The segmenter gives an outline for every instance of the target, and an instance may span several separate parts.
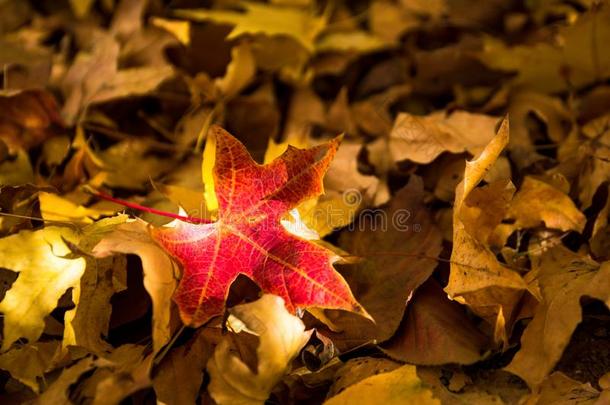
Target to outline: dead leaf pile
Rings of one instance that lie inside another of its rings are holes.
[[[610,4],[605,0],[492,1],[488,2],[380,0],[352,1],[280,0],[195,1],[143,0],[3,0],[0,11],[0,403],[185,404],[584,404],[610,403],[610,63]]]

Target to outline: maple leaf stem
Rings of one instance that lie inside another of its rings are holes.
[[[126,207],[135,209],[153,214],[180,220],[186,222],[198,224],[210,223],[212,221],[202,218],[189,216],[185,216],[164,211],[145,206],[120,199],[115,198],[107,194],[87,188],[84,190],[97,197]]]

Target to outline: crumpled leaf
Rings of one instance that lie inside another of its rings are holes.
[[[233,307],[230,311],[232,315],[240,321],[251,331],[259,337],[260,343],[257,349],[258,364],[254,372],[236,356],[230,352],[230,339],[226,338],[219,344],[208,364],[211,381],[208,388],[212,397],[219,405],[228,404],[263,404],[270,394],[272,389],[289,369],[292,361],[310,338],[312,331],[305,331],[305,327],[299,318],[292,315],[286,311],[283,300],[279,297],[267,294],[254,302]]]
[[[601,266],[586,256],[574,253],[562,246],[557,246],[545,252],[538,257],[532,257],[535,279],[540,287],[542,299],[537,308],[533,319],[528,325],[521,338],[521,347],[505,370],[518,375],[532,387],[541,384],[546,376],[550,373],[567,345],[574,330],[582,319],[580,299],[583,295],[602,300],[610,309],[610,262],[604,262]]]
[[[572,231],[582,232],[586,222],[586,218],[583,213],[579,211],[572,200],[560,190],[542,181],[530,176],[526,176],[523,183],[511,202],[507,213],[506,218],[515,220],[511,227],[515,229],[532,228],[539,226],[543,223],[549,228],[565,231],[574,230]]]
[[[36,231],[25,231],[0,239],[0,266],[19,273],[19,276],[0,304],[0,310],[4,315],[4,337],[1,350],[6,351],[14,341],[22,337],[27,338],[29,342],[35,342],[40,336],[44,328],[44,318],[56,307],[58,299],[70,288],[76,287],[85,269],[85,258],[67,258],[71,253],[70,247],[65,242],[78,243],[79,235],[71,228],[50,226]]]
[[[434,398],[432,393],[420,380],[417,376],[415,366],[409,365],[405,365],[393,371],[379,374],[365,379],[347,388],[337,395],[324,402],[325,405],[334,405],[351,404],[356,403],[365,405],[382,404],[394,405],[410,403],[416,403],[424,405],[440,404],[441,403],[438,399]]]
[[[70,394],[69,389],[82,375],[95,367],[95,360],[91,357],[85,357],[73,365],[64,369],[59,376],[37,399],[37,404],[56,403],[54,404],[66,403],[70,403]]]
[[[476,159],[467,162],[463,181],[457,186],[454,205],[453,228],[453,248],[451,258],[449,282],[445,290],[452,298],[463,304],[469,305],[475,312],[487,319],[494,328],[494,334],[497,341],[507,342],[507,322],[520,297],[520,290],[526,289],[526,284],[517,272],[500,263],[485,242],[480,240],[483,234],[477,234],[477,222],[472,220],[473,216],[472,209],[465,202],[496,160],[508,142],[509,135],[508,120],[505,119],[496,135]],[[482,215],[498,215],[492,212],[488,214],[475,204],[474,210]],[[495,222],[499,223],[502,218],[496,217]],[[502,193],[496,194],[497,198],[502,198]],[[470,214],[463,218],[463,213]]]
[[[210,224],[195,224],[179,221],[172,226],[153,229],[151,233],[154,239],[183,265],[183,276],[174,298],[180,309],[182,319],[188,325],[199,326],[211,318],[222,313],[230,284],[242,273],[259,284],[264,291],[278,294],[284,299],[288,309],[293,312],[298,307],[312,306],[344,309],[366,314],[354,298],[342,277],[333,268],[331,264],[339,258],[327,249],[289,234],[280,224],[281,216],[304,200],[318,195],[322,190],[322,178],[338,146],[339,139],[307,150],[290,148],[279,158],[267,165],[257,165],[240,142],[219,127],[214,127],[217,145],[214,182],[219,204],[218,221]]]
[[[38,342],[22,346],[0,355],[0,368],[9,372],[11,376],[30,388],[36,393],[39,393],[40,388],[39,379],[43,379],[44,373],[48,371],[54,360],[59,346],[58,342],[54,341],[50,342]]]
[[[145,222],[139,220],[126,223],[118,227],[111,233],[105,236],[93,249],[93,254],[99,258],[108,257],[115,253],[134,254],[138,255],[142,261],[144,276],[144,286],[151,298],[153,305],[153,349],[156,354],[169,340],[171,336],[171,299],[176,286],[176,276],[177,270],[173,261],[151,238]]]
[[[400,113],[397,117],[389,137],[389,149],[395,162],[408,159],[417,163],[429,163],[442,153],[446,151],[453,153],[460,153],[466,151],[472,154],[476,155],[489,143],[493,136],[495,127],[498,121],[498,117],[470,113],[462,111],[457,111],[448,115],[442,110],[429,115],[421,117],[406,113]]]
[[[233,39],[245,34],[264,34],[270,36],[287,36],[293,38],[310,51],[314,49],[314,40],[326,24],[326,18],[322,16],[314,16],[308,9],[287,7],[244,1],[238,3],[243,12],[224,10],[207,10],[203,9],[191,10],[178,10],[174,13],[180,17],[200,21],[211,20],[217,23],[228,24],[235,26],[226,39]]]

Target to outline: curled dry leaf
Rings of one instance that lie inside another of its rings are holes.
[[[600,265],[588,257],[574,253],[561,245],[542,253],[539,257],[532,257],[533,269],[542,297],[532,320],[528,325],[521,339],[521,348],[506,369],[524,379],[532,387],[541,384],[559,360],[575,328],[582,319],[580,299],[583,295],[602,300],[610,309],[610,293],[607,288],[610,283],[610,261]]]
[[[470,307],[486,319],[494,328],[495,340],[506,343],[508,339],[506,328],[507,322],[520,297],[521,291],[527,287],[519,273],[500,263],[485,242],[478,239],[479,235],[472,232],[477,226],[464,221],[463,211],[469,212],[466,201],[498,157],[508,142],[509,136],[508,120],[505,119],[496,135],[476,159],[467,162],[463,181],[457,186],[454,206],[453,229],[453,246],[449,282],[445,290],[449,296]]]
[[[154,241],[150,236],[146,223],[138,220],[121,225],[107,235],[94,247],[93,252],[95,256],[101,258],[110,256],[116,253],[135,254],[139,256],[142,261],[142,265],[144,276],[144,286],[151,298],[153,306],[153,349],[156,354],[169,340],[171,336],[171,299],[176,287],[177,268],[172,260]]]
[[[219,405],[228,404],[263,404],[270,394],[273,388],[289,369],[292,361],[309,339],[312,331],[306,331],[304,326],[300,319],[287,312],[283,300],[279,297],[267,294],[254,302],[233,307],[230,312],[235,317],[253,333],[259,336],[260,343],[257,349],[258,364],[254,372],[230,351],[231,347],[229,338],[225,338],[218,346],[208,364],[208,370],[211,380],[209,387],[209,391],[212,397]]]

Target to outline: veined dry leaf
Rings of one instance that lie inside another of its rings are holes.
[[[118,62],[120,47],[116,40],[108,34],[102,37],[95,45],[90,53],[82,52],[78,54],[74,62],[62,80],[61,87],[66,99],[62,111],[63,118],[70,124],[74,124],[78,115],[90,105],[128,96],[145,94],[155,89],[159,84],[173,75],[173,68],[168,65],[144,66],[119,69]]]
[[[263,34],[271,36],[288,36],[295,39],[308,50],[312,51],[314,47],[314,40],[326,24],[326,17],[314,15],[307,9],[292,7],[285,7],[245,1],[238,3],[243,12],[227,10],[207,10],[203,9],[193,10],[178,10],[174,13],[180,17],[200,21],[211,20],[217,23],[234,25],[234,28],[226,39],[232,39],[244,34]]]
[[[379,374],[365,379],[347,388],[337,395],[324,402],[325,405],[346,405],[356,403],[364,405],[380,404],[395,405],[411,403],[417,403],[423,405],[440,405],[441,402],[433,397],[432,391],[425,386],[417,376],[415,366],[409,365],[405,365],[393,371]]]
[[[319,195],[322,190],[322,177],[338,147],[339,139],[305,150],[290,148],[279,158],[267,165],[258,165],[251,157],[243,144],[219,127],[214,127],[217,145],[214,172],[215,188],[219,203],[218,220],[213,223],[196,224],[179,221],[165,227],[153,229],[151,233],[154,239],[184,266],[183,276],[175,296],[183,320],[186,324],[198,326],[223,312],[229,287],[239,274],[246,275],[260,285],[263,291],[275,293],[283,297],[288,308],[293,312],[299,307],[320,307],[350,310],[366,315],[366,311],[357,303],[343,278],[331,266],[338,258],[335,254],[323,247],[289,234],[279,223],[283,215],[307,199]]]
[[[412,364],[425,365],[436,365],[452,363],[461,364],[471,364],[482,359],[488,342],[487,337],[480,332],[470,321],[463,310],[458,304],[447,299],[440,286],[434,280],[430,280],[417,290],[407,309],[406,317],[398,332],[383,347],[384,352],[392,358]]]
[[[441,234],[433,222],[430,214],[423,205],[423,183],[421,179],[412,175],[408,185],[399,191],[390,202],[388,208],[364,211],[353,225],[352,232],[345,233],[340,240],[340,246],[352,255],[361,259],[357,264],[347,266],[343,272],[358,299],[371,315],[375,323],[352,314],[338,311],[326,311],[327,317],[343,332],[328,334],[341,351],[369,341],[383,342],[388,339],[396,332],[403,317],[405,308],[413,293],[432,273],[437,264],[435,259],[441,250]]]
[[[72,253],[66,241],[77,244],[81,237],[73,229],[52,226],[35,231],[25,231],[0,239],[0,266],[19,273],[19,276],[0,304],[0,310],[4,315],[4,327],[2,351],[8,350],[13,342],[22,337],[27,338],[29,342],[35,342],[44,330],[44,318],[56,307],[58,299],[70,288],[76,287],[85,269],[85,258],[65,258]]]
[[[521,338],[521,348],[505,370],[518,375],[532,387],[541,384],[560,358],[563,351],[569,342],[571,335],[582,318],[580,300],[583,295],[601,300],[610,308],[610,262],[605,262],[601,266],[586,256],[579,255],[562,246],[557,246],[532,259],[532,264],[542,295],[542,299],[537,308],[534,317],[527,327]]]
[[[208,370],[212,379],[208,388],[212,397],[219,405],[228,404],[263,404],[270,394],[273,388],[289,369],[292,361],[309,339],[311,335],[311,331],[306,332],[302,321],[286,311],[283,300],[279,297],[267,294],[255,302],[235,306],[230,310],[231,314],[247,327],[250,331],[259,336],[260,343],[257,349],[258,364],[255,373],[230,351],[230,339],[226,338],[218,346],[208,364]]]
[[[144,286],[151,298],[153,305],[153,349],[156,354],[169,340],[171,336],[171,299],[175,289],[177,268],[171,258],[151,239],[147,225],[142,221],[129,222],[118,227],[111,233],[106,235],[93,249],[93,254],[99,258],[107,257],[115,253],[134,254],[138,255],[142,261],[142,266],[144,274]]]
[[[417,163],[429,163],[442,153],[446,151],[453,153],[460,153],[466,151],[474,155],[478,154],[491,140],[494,134],[494,129],[498,121],[498,117],[476,114],[460,111],[453,112],[449,115],[443,111],[438,111],[427,116],[421,117],[401,112],[396,119],[389,137],[389,147],[393,160],[398,161],[408,159]]]

